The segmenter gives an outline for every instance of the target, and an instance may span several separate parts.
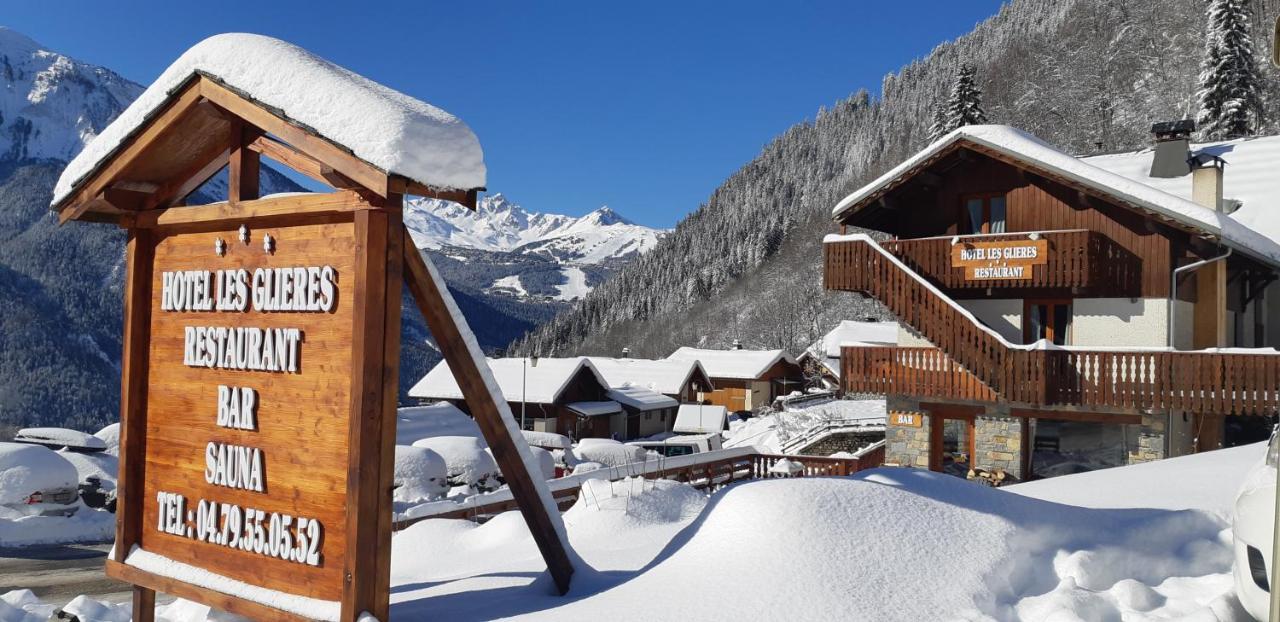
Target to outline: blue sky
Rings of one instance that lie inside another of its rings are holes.
[[[529,209],[579,215],[606,204],[640,223],[667,228],[704,201],[718,184],[787,127],[863,87],[878,95],[881,77],[998,11],[1000,0],[888,2],[707,2],[505,2],[483,1],[422,2],[226,1],[193,5],[170,1],[72,2],[52,6],[41,2],[7,3],[0,20],[53,49],[104,66],[146,85],[191,44],[209,35],[229,31],[259,32],[291,41],[362,74],[448,110],[471,124],[485,148],[490,192],[503,192]]]

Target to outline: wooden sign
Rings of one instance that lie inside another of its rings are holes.
[[[922,427],[922,414],[916,412],[894,411],[889,413],[890,424],[894,426],[905,427]]]
[[[145,550],[267,588],[332,601],[341,600],[346,540],[348,465],[352,450],[348,436],[351,419],[353,296],[357,247],[353,221],[161,235],[155,244],[152,288],[143,520],[140,546]]]
[[[965,280],[1007,280],[1030,279],[1033,275],[1033,266],[1048,263],[1048,241],[1042,240],[1022,240],[962,242],[952,246],[952,267],[965,269]]]
[[[486,369],[483,355],[440,276],[413,248],[402,222],[404,192],[465,202],[474,208],[477,189],[441,190],[381,170],[206,77],[195,76],[139,132],[53,206],[61,220],[115,221],[128,231],[121,383],[121,434],[115,551],[106,564],[107,576],[133,584],[133,620],[151,622],[157,590],[256,620],[387,620],[389,615],[392,507],[402,281],[406,281],[519,506],[559,592],[568,592],[573,568],[564,529],[545,481],[528,471],[528,447]],[[334,192],[259,198],[259,153],[336,189]],[[227,200],[194,207],[181,204],[225,165],[228,172]]]

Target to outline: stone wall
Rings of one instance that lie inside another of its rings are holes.
[[[1142,416],[1142,422],[1140,426],[1133,426],[1138,428],[1138,437],[1136,445],[1129,448],[1128,463],[1133,464],[1158,460],[1165,458],[1166,414],[1149,414]]]
[[[975,420],[975,453],[973,466],[991,471],[1003,470],[1007,476],[1016,479],[1022,479],[1022,427],[1020,418],[986,415],[978,415]]]
[[[918,413],[922,422],[920,427],[896,425],[890,415],[885,435],[886,442],[885,463],[903,466],[913,466],[927,469],[929,465],[929,436],[930,424],[929,417],[922,413]]]

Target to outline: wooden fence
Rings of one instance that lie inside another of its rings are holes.
[[[650,479],[667,479],[688,483],[698,489],[715,490],[734,482],[785,477],[769,471],[783,458],[802,465],[804,471],[795,477],[845,476],[884,464],[884,447],[881,443],[855,458],[838,458],[814,456],[766,454],[750,447],[721,450],[673,458],[648,460],[644,462],[568,476],[548,481],[554,499],[561,510],[566,509],[576,501],[583,482],[592,479],[620,480],[629,477],[644,477]],[[482,522],[500,513],[519,508],[505,488],[494,492],[466,498],[463,502],[441,501],[425,504],[397,517],[392,529],[399,531],[417,522],[431,518],[467,519]]]

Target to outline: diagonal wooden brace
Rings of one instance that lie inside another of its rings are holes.
[[[494,400],[498,388],[491,375],[479,366],[487,364],[468,326],[453,315],[457,308],[442,278],[423,258],[406,231],[404,240],[405,280],[461,390],[472,415],[482,432],[561,594],[568,592],[573,569],[564,525],[549,489],[542,478],[531,473],[524,458],[530,451],[524,438],[519,432],[505,400]]]

